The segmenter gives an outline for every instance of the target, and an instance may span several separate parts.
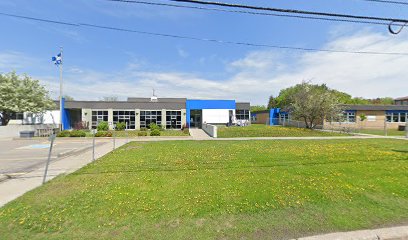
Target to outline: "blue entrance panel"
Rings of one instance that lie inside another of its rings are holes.
[[[213,109],[236,109],[236,104],[235,100],[191,100],[187,99],[186,102],[186,115],[187,125],[190,126],[190,110],[194,110]]]
[[[280,108],[273,108],[271,109],[270,110],[270,126],[277,125],[279,124],[279,119],[278,121],[280,110]]]

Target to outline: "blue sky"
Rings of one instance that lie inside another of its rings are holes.
[[[0,16],[0,73],[15,70],[19,73],[26,73],[40,80],[50,91],[53,97],[58,96],[58,72],[49,59],[58,52],[60,46],[64,47],[64,65],[65,93],[77,99],[94,100],[106,96],[117,96],[121,99],[131,96],[150,96],[153,87],[159,97],[224,98],[250,101],[254,104],[265,104],[269,95],[278,94],[279,90],[305,80],[317,83],[326,83],[331,87],[348,92],[355,96],[371,97],[384,96],[398,97],[408,95],[407,68],[408,56],[377,56],[294,51],[256,47],[249,47],[161,37],[81,27],[75,27],[43,23]],[[102,0],[74,0],[70,1],[56,0],[1,0],[0,12],[71,22],[89,23],[152,32],[175,34],[203,38],[299,47],[396,52],[408,52],[408,29],[396,36],[388,34],[386,26],[379,26],[240,14],[119,3]],[[224,1],[229,2],[276,7],[389,17],[408,18],[408,7],[373,3],[361,0],[277,0],[273,1]]]

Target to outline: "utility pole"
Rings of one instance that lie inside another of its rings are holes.
[[[60,76],[60,94],[59,98],[60,102],[60,131],[62,131],[64,129],[63,124],[63,110],[64,112],[62,100],[63,98],[63,63],[63,48],[62,46],[60,47],[61,63],[59,64]]]

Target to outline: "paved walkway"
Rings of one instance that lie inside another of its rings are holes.
[[[214,138],[212,138],[206,133],[201,129],[196,129],[190,128],[192,129],[189,129],[191,137],[194,139],[192,140],[210,140]]]
[[[323,235],[314,236],[310,237],[300,238],[297,240],[408,240],[408,226],[402,226],[400,227],[384,228],[380,229],[368,230],[363,230],[347,232],[332,233]]]
[[[42,185],[43,175],[44,175],[45,165],[37,169],[20,176],[0,182],[0,207],[33,189]],[[92,162],[92,149],[83,153],[77,154],[79,155],[70,156],[53,161],[49,166],[48,172],[46,180],[48,181],[61,174],[68,174],[73,172]],[[98,159],[113,150],[113,141],[104,141],[95,148],[95,158]],[[115,146],[119,147],[127,143],[127,139],[116,139]]]

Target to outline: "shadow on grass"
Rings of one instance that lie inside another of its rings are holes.
[[[402,150],[392,149],[392,151],[400,153],[408,153],[408,150]]]

